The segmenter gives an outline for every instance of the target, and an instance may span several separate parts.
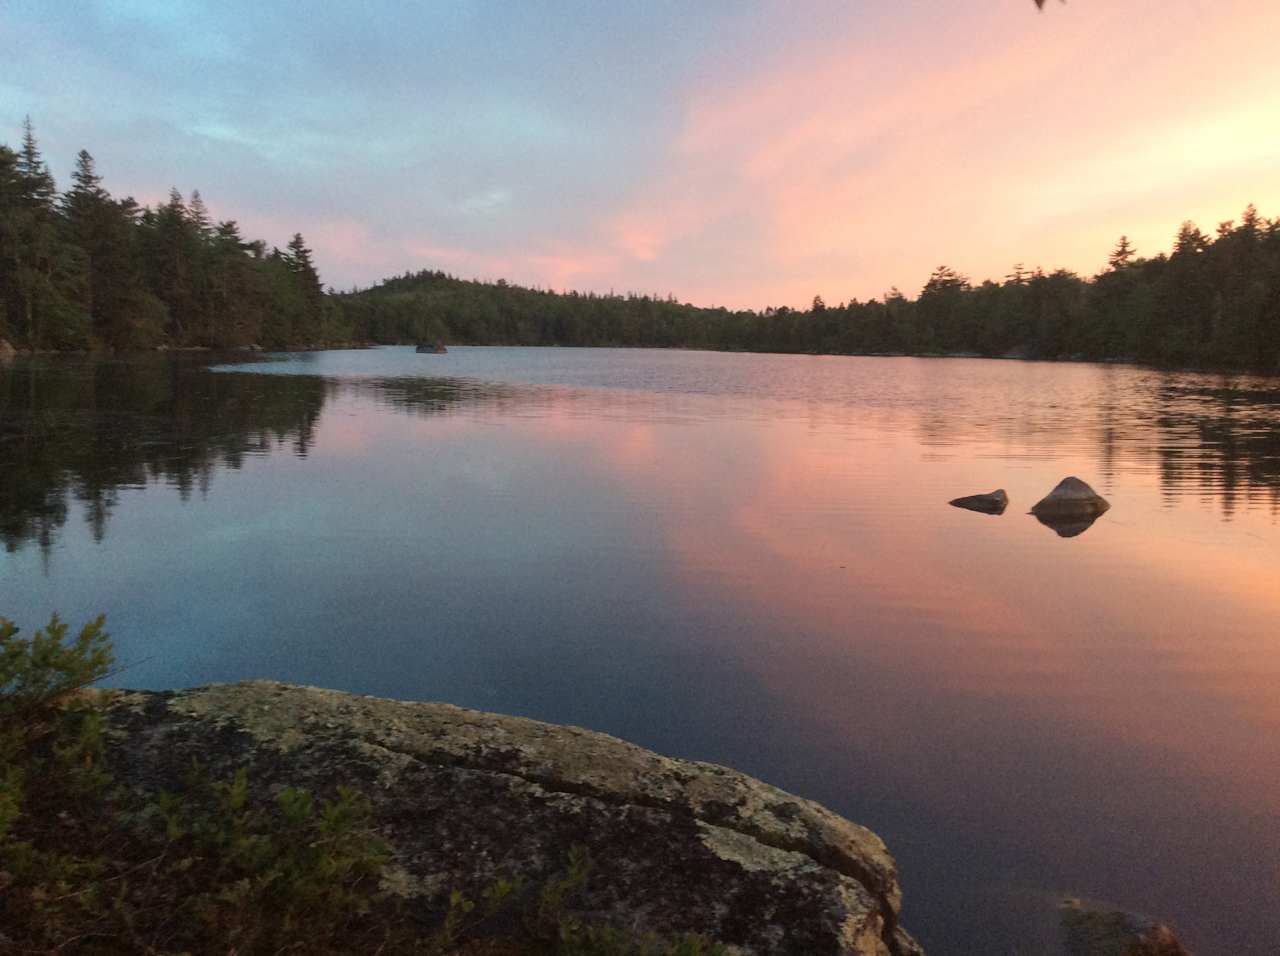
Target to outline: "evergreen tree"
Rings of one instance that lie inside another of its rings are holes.
[[[168,335],[179,344],[190,344],[192,331],[201,329],[201,324],[197,320],[197,282],[194,274],[199,247],[199,237],[192,223],[186,203],[176,187],[172,187],[166,204],[154,211],[146,210],[142,220],[148,248],[147,261],[151,288],[167,308],[169,319]]]
[[[88,306],[91,316],[93,337],[97,343],[121,348],[145,346],[154,342],[163,325],[163,306],[145,288],[137,241],[137,206],[131,199],[117,203],[103,187],[92,157],[86,150],[80,150],[72,177],[72,187],[63,197],[61,205],[67,240],[83,252],[88,272]]]
[[[10,316],[18,317],[22,306],[16,281],[16,273],[20,256],[17,218],[22,189],[18,168],[18,155],[7,146],[0,144],[0,338],[7,340],[17,337],[19,331],[10,325]]]
[[[83,259],[60,239],[55,203],[56,187],[36,141],[30,118],[24,122],[22,147],[13,160],[9,173],[8,206],[3,212],[7,247],[6,324],[19,340],[34,348],[75,348],[87,345],[88,317],[86,308],[87,282]]]
[[[1119,270],[1130,264],[1136,253],[1127,236],[1122,235],[1118,241],[1116,246],[1108,257],[1108,262],[1113,270]]]
[[[18,173],[22,181],[26,203],[39,208],[52,209],[56,190],[56,185],[50,171],[39,150],[30,116],[24,120],[22,148],[18,157]]]
[[[314,266],[312,251],[306,245],[301,233],[295,233],[288,244],[288,252],[285,258],[291,269],[303,283],[303,288],[310,294],[320,294],[322,290],[318,274]]]
[[[295,233],[288,244],[287,251],[283,258],[294,277],[301,296],[301,306],[293,332],[308,344],[321,341],[325,315],[322,283],[314,264],[312,251],[307,247],[301,233]]]
[[[203,241],[209,240],[213,234],[212,221],[199,190],[197,189],[192,192],[188,210],[189,220],[198,237]]]
[[[1184,256],[1192,256],[1205,251],[1209,241],[1192,221],[1188,220],[1182,223],[1175,238],[1173,253],[1173,257]]]

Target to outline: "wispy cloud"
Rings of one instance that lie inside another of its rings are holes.
[[[878,295],[893,284],[912,291],[944,260],[977,278],[1003,275],[1015,261],[1093,271],[1120,231],[1153,253],[1187,216],[1211,226],[1254,200],[1266,212],[1280,211],[1280,71],[1270,38],[1280,34],[1280,10],[1248,0],[1137,0],[1121,5],[1071,4],[1040,15],[1008,5],[947,5],[913,0],[851,4],[818,0],[799,16],[793,4],[655,3],[632,9],[563,0],[533,12],[496,2],[328,10],[311,18],[235,0],[209,10],[132,0],[71,8],[14,0],[0,8],[0,31],[13,55],[0,88],[0,121],[14,138],[23,114],[33,114],[56,172],[65,173],[80,146],[93,150],[113,192],[147,198],[199,186],[215,211],[278,244],[300,229],[315,248],[327,280],[340,287],[423,266],[556,287],[650,291],[703,302],[755,306]]]

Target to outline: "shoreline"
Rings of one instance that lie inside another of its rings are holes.
[[[446,342],[447,347],[607,350],[701,352],[719,354],[797,356],[848,358],[968,359],[1065,365],[1074,364],[1127,367],[1165,373],[1244,376],[1280,380],[1280,372],[1233,366],[1164,366],[1145,363],[1132,358],[1118,357],[1091,358],[1083,356],[1057,357],[1038,357],[1020,354],[985,355],[968,352],[941,353],[772,351],[653,345],[584,345]],[[123,357],[170,353],[190,354],[213,353],[239,353],[250,354],[369,350],[386,347],[410,347],[415,343],[355,341],[342,343],[292,345],[279,348],[269,348],[254,344],[237,346],[161,345],[146,349],[44,349],[0,348],[0,362],[15,359],[58,356],[101,357]]]

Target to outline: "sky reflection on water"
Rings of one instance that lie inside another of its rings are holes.
[[[1055,893],[1089,896],[1175,920],[1197,953],[1266,953],[1280,931],[1273,904],[1280,881],[1280,628],[1280,469],[1277,383],[1086,365],[568,350],[456,349],[442,357],[390,349],[303,355],[213,374],[194,359],[43,363],[0,370],[0,446],[7,468],[0,486],[0,612],[32,625],[55,608],[74,620],[105,610],[135,687],[270,677],[396,697],[433,699],[595,727],[670,753],[733,764],[876,828],[899,858],[907,893],[907,921],[936,954],[1011,953],[1049,930]],[[1025,512],[1066,473],[1088,479],[1114,506],[1082,535],[1063,539]],[[953,496],[1006,487],[1012,504],[998,519],[947,507]]]

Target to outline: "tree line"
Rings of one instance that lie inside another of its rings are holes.
[[[1280,371],[1280,219],[1266,220],[1250,205],[1238,222],[1222,222],[1210,236],[1188,221],[1179,229],[1171,252],[1141,258],[1125,236],[1118,241],[1102,274],[1087,279],[1065,269],[1049,272],[1017,266],[1001,281],[975,283],[948,266],[937,268],[914,300],[894,289],[881,298],[829,305],[816,296],[809,309],[771,308],[759,311],[704,308],[652,296],[560,293],[508,284],[464,280],[430,270],[388,279],[376,287],[335,297],[358,336],[377,342],[441,341],[474,344],[677,347],[730,350],[849,354],[971,355],[1052,359],[1127,360],[1163,366],[1228,367]]]
[[[90,153],[79,152],[69,188],[60,194],[28,120],[18,150],[0,143],[0,338],[29,349],[144,349],[160,345],[218,347],[257,344],[270,348],[348,340],[341,310],[325,296],[311,253],[298,233],[283,251],[243,237],[235,221],[214,222],[197,189],[186,199],[174,188],[163,206],[141,206],[131,197],[115,199],[103,186]]]
[[[506,283],[465,280],[431,269],[387,279],[371,289],[325,294],[310,251],[298,233],[283,251],[242,237],[235,221],[213,222],[197,190],[187,200],[175,189],[157,209],[113,197],[103,187],[89,152],[80,152],[68,191],[59,194],[28,121],[19,150],[0,145],[0,339],[32,349],[147,348],[159,345],[224,347],[257,344],[267,348],[368,342],[673,347],[729,350],[855,354],[963,354],[1055,359],[1126,360],[1165,366],[1230,367],[1280,372],[1280,218],[1267,220],[1252,206],[1208,235],[1188,221],[1179,228],[1171,251],[1143,258],[1123,236],[1110,254],[1108,267],[1095,277],[1016,266],[1003,280],[975,283],[946,265],[936,269],[914,299],[894,289],[879,298],[828,305],[818,296],[807,309],[734,310],[700,307],[656,296],[556,292]]]

